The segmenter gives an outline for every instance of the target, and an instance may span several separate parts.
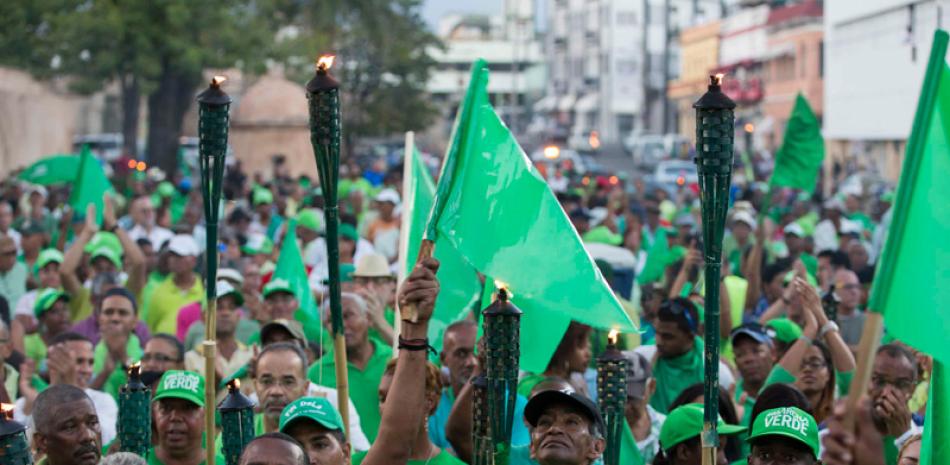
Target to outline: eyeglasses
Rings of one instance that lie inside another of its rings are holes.
[[[810,369],[816,371],[827,367],[827,363],[823,360],[817,359],[804,360],[801,365],[802,369]]]
[[[150,362],[152,361],[161,363],[176,362],[179,360],[166,355],[157,353],[153,354],[145,353],[141,358],[141,362]]]
[[[895,380],[890,380],[880,375],[872,374],[871,379],[871,384],[874,389],[883,389],[885,386],[889,385],[903,391],[908,391],[914,388],[915,384],[914,381],[906,378]]]

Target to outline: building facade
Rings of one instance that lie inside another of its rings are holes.
[[[668,95],[672,104],[676,109],[678,124],[678,133],[691,140],[695,137],[695,113],[692,107],[693,103],[707,90],[710,72],[718,67],[720,22],[716,21],[686,29],[681,32],[679,39],[681,52],[679,77],[668,85]]]

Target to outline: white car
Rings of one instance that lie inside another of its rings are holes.
[[[564,166],[565,162],[569,163],[572,168],[571,171],[578,174],[582,174],[587,172],[587,167],[585,162],[579,153],[574,150],[570,149],[553,146],[548,146],[538,149],[532,153],[530,158],[536,165],[543,164],[548,168],[548,172],[553,172],[553,169]]]
[[[659,184],[673,184],[681,186],[698,183],[698,175],[696,165],[692,162],[681,160],[666,160],[658,163],[654,173],[654,181]]]

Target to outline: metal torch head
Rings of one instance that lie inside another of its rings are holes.
[[[218,406],[218,410],[223,413],[228,412],[232,412],[244,410],[252,410],[255,404],[252,400],[243,394],[240,390],[240,382],[236,379],[232,379],[227,385],[228,391],[227,395]]]
[[[25,426],[22,424],[13,420],[13,416],[14,406],[11,404],[0,404],[0,438],[5,438],[5,437],[25,432]]]
[[[217,106],[229,105],[232,101],[231,97],[221,89],[221,85],[226,81],[226,77],[222,76],[214,76],[211,81],[208,88],[199,94],[196,100],[201,104]]]

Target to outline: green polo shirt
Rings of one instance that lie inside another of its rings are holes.
[[[200,278],[196,276],[193,285],[188,290],[181,290],[174,284],[174,276],[170,274],[160,283],[156,286],[143,310],[142,317],[152,334],[158,333],[177,334],[177,317],[180,309],[185,306],[194,302],[204,302],[204,288]]]
[[[408,460],[405,465],[467,465],[463,461],[453,456],[445,450],[443,448],[438,455],[429,459]],[[368,452],[359,452],[353,455],[352,460],[353,465],[360,465],[366,456]]]
[[[387,345],[377,340],[370,339],[374,351],[364,370],[359,370],[352,363],[348,363],[348,373],[349,395],[360,417],[361,428],[371,444],[376,439],[381,418],[379,408],[378,387],[386,366],[393,354],[392,349]],[[309,367],[308,376],[310,381],[316,384],[331,387],[336,387],[336,378],[333,353],[328,353]]]

